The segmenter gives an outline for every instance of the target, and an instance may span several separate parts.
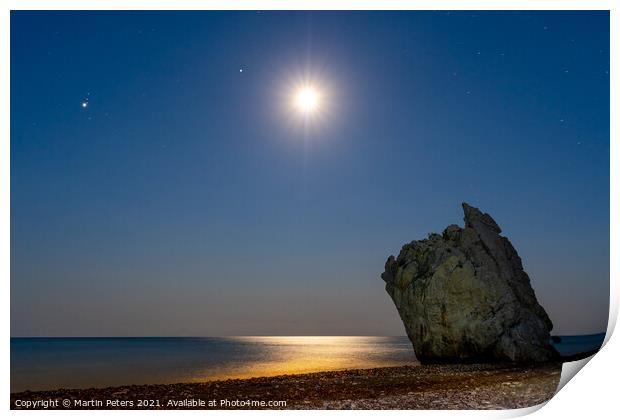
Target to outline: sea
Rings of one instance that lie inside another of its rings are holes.
[[[596,351],[602,346],[606,333],[597,333],[599,334],[581,335],[552,336],[552,344],[561,356],[567,356],[565,357]]]
[[[256,337],[107,337],[43,338],[10,338],[11,362],[10,382],[11,392],[50,390],[65,388],[83,388],[149,384],[165,384],[235,378],[244,378],[347,369],[413,365],[418,364],[409,339],[405,337],[332,336],[260,336]],[[576,354],[600,348],[605,334],[555,337],[554,344],[562,355]]]
[[[84,338],[11,338],[11,392],[46,390],[62,388],[82,388],[116,386],[134,384],[165,384],[185,382],[198,382],[217,379],[240,378],[358,368],[397,366],[417,363],[411,344],[407,337],[327,336],[259,336],[255,337],[136,337]]]

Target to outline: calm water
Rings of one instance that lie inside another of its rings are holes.
[[[313,337],[141,338],[11,338],[11,391],[101,387],[117,385],[192,382],[214,379],[237,378],[355,368],[394,366],[417,363],[412,347],[407,337],[344,337],[319,336]],[[563,356],[571,355],[600,348],[605,334],[555,337],[554,345]]]
[[[133,384],[171,383],[201,381],[212,379],[237,378],[342,369],[405,365],[417,363],[409,340],[405,337],[254,337],[198,338],[11,338],[11,391],[98,387]]]
[[[568,356],[587,352],[600,349],[603,343],[605,337],[605,333],[601,333],[597,334],[572,336],[569,335],[565,336],[553,336],[553,344],[557,351],[563,356]]]

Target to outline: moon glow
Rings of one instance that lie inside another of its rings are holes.
[[[318,92],[312,86],[307,86],[302,88],[297,92],[296,96],[295,103],[297,107],[302,113],[307,114],[311,113],[317,110],[320,100]]]

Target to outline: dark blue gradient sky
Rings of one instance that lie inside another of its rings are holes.
[[[462,200],[492,214],[521,255],[538,297],[553,319],[556,334],[589,333],[605,330],[608,311],[609,267],[609,18],[608,12],[485,13],[481,12],[312,12],[252,12],[122,13],[12,12],[11,21],[11,335],[168,335],[351,334],[402,335],[405,331],[379,277],[387,256],[398,252],[402,244],[462,220]],[[285,103],[295,80],[311,77],[325,94],[322,116],[304,127]]]

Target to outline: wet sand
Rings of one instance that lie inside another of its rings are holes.
[[[561,362],[534,365],[488,364],[409,366],[337,371],[245,379],[233,379],[200,383],[185,383],[165,385],[132,385],[119,387],[11,393],[11,408],[84,409],[505,409],[529,407],[545,402],[553,396],[560,379]]]

